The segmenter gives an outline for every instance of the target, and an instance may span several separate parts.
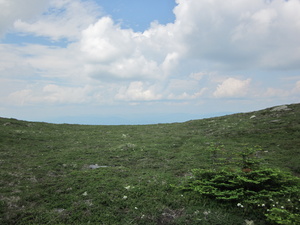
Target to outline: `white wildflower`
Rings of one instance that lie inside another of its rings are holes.
[[[125,189],[128,190],[132,187],[130,186],[126,186]]]
[[[243,208],[244,206],[240,203],[238,203],[237,206]]]
[[[123,199],[127,199],[128,197],[127,196],[123,196]]]
[[[81,195],[86,196],[87,196],[87,191],[86,191]]]
[[[202,213],[206,216],[211,213],[209,210],[207,211],[205,211]]]

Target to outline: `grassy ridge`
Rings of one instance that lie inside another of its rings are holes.
[[[254,218],[245,218],[238,208],[233,208],[218,204],[188,193],[183,194],[171,188],[170,184],[179,184],[189,176],[192,168],[210,168],[209,147],[211,143],[224,145],[228,149],[235,151],[242,149],[243,144],[260,145],[263,150],[261,156],[269,166],[291,171],[298,176],[300,172],[300,104],[287,105],[289,110],[275,111],[271,108],[255,112],[237,114],[207,119],[190,121],[183,123],[130,126],[100,126],[36,123],[11,119],[0,118],[0,224],[7,224],[199,224],[244,224],[245,219],[254,219],[256,224],[267,224]],[[90,170],[89,166],[96,164],[102,167]]]

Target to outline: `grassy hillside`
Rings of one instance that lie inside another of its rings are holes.
[[[239,209],[205,199],[191,192],[183,193],[171,186],[179,185],[191,175],[191,170],[195,168],[211,168],[210,145],[220,145],[232,152],[242,151],[245,144],[249,146],[261,145],[259,156],[268,167],[277,167],[291,172],[297,177],[300,173],[300,103],[280,108],[275,107],[259,111],[185,122],[181,123],[132,126],[97,126],[39,123],[0,118],[0,224],[236,224],[245,224],[246,219],[253,220],[257,224],[267,224],[265,220],[246,217]],[[97,164],[99,168],[91,169],[90,166]]]

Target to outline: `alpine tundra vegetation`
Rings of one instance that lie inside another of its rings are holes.
[[[0,224],[169,224],[256,224],[300,224],[300,185],[299,181],[300,167],[300,104],[290,104],[247,113],[241,113],[219,117],[168,124],[107,126],[101,125],[52,124],[46,123],[22,121],[14,119],[0,118]]]

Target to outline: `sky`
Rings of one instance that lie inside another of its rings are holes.
[[[189,120],[241,112],[248,112],[283,104],[300,103],[300,0],[155,0],[0,0],[0,117],[15,118],[25,120],[58,123],[97,124],[111,125],[122,124],[142,124],[180,122]]]

